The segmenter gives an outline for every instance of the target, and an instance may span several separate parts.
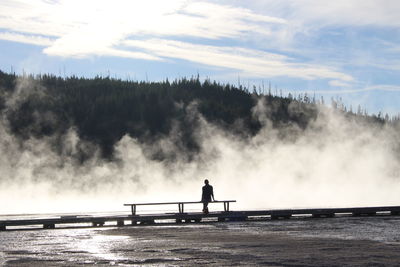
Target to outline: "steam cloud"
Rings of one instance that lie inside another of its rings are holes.
[[[197,111],[195,103],[188,107],[190,119],[196,121],[196,140],[200,147],[199,153],[189,160],[186,154],[182,153],[173,160],[153,160],[148,155],[155,150],[160,150],[167,154],[176,152],[180,133],[179,121],[169,135],[151,144],[144,144],[126,135],[115,145],[116,160],[108,161],[101,158],[93,145],[80,140],[73,127],[59,140],[64,150],[57,154],[52,147],[53,137],[37,139],[33,137],[23,143],[12,135],[3,113],[0,125],[0,173],[0,214],[19,213],[123,210],[122,204],[129,202],[158,201],[199,201],[204,178],[209,179],[214,188],[216,199],[237,199],[232,209],[264,209],[277,208],[388,205],[398,205],[400,189],[399,173],[399,131],[391,125],[375,127],[351,120],[340,113],[325,107],[320,107],[318,117],[304,131],[290,125],[284,130],[274,129],[268,119],[269,106],[261,99],[253,109],[254,117],[263,123],[263,127],[257,135],[244,137],[233,134],[216,125],[206,121]],[[92,151],[92,157],[82,165],[75,162],[73,155],[79,148]],[[7,110],[15,107],[27,91],[16,90],[14,94],[7,96]],[[289,111],[296,112],[295,102]]]

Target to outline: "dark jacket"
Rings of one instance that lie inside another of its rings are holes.
[[[202,200],[200,201],[205,202],[211,202],[213,198],[214,200],[213,187],[210,185],[208,184],[202,187]]]

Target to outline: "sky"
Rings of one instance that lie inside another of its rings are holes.
[[[355,111],[359,105],[371,114],[381,112],[396,116],[400,111],[400,0],[248,0],[244,1],[230,0],[215,1],[211,0],[144,0],[0,0],[0,70],[8,72],[40,74],[47,73],[64,76],[74,75],[88,77],[99,75],[124,79],[156,81],[195,76],[220,82],[267,90],[270,84],[273,92],[312,95],[323,96],[326,102],[341,98],[344,103]]]

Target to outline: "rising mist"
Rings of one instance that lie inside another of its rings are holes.
[[[53,131],[43,136],[31,134],[22,138],[10,127],[10,116],[29,95],[44,101],[53,101],[44,88],[32,87],[30,79],[19,79],[13,90],[3,91],[4,107],[1,114],[0,131],[0,171],[0,201],[7,204],[0,208],[0,214],[17,213],[100,211],[124,210],[122,203],[150,201],[193,201],[200,200],[203,181],[206,177],[214,187],[216,199],[237,199],[233,209],[257,209],[311,207],[335,207],[381,205],[398,205],[400,188],[399,128],[389,123],[378,124],[370,123],[347,116],[344,112],[321,105],[315,105],[317,115],[303,127],[295,123],[287,123],[282,127],[273,122],[270,115],[277,108],[268,104],[264,95],[257,96],[251,109],[252,120],[261,126],[254,134],[234,130],[216,120],[210,121],[199,110],[199,101],[195,99],[188,104],[181,107],[185,115],[179,119],[174,119],[167,134],[157,135],[148,142],[125,133],[113,146],[113,157],[105,157],[98,144],[80,136],[80,132],[71,120],[63,131]],[[33,116],[38,124],[52,124],[61,119],[49,110],[39,110]],[[188,121],[192,126],[191,135],[197,147],[196,152],[183,150],[180,141],[185,134]],[[299,102],[293,101],[288,107],[287,113],[305,112],[298,108]],[[83,151],[88,156],[83,160],[77,160],[77,155]],[[236,122],[234,129],[246,126]],[[164,155],[161,159],[153,156],[160,153]]]

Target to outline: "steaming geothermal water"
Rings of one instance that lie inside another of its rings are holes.
[[[370,265],[398,266],[400,259],[398,252],[400,248],[400,217],[389,216],[360,218],[342,217],[327,219],[295,219],[275,221],[236,222],[191,224],[167,226],[148,226],[113,228],[68,229],[0,232],[0,264],[10,266],[74,266],[83,264],[105,266],[115,265],[130,266],[193,266],[197,265],[218,266],[362,266]]]
[[[317,118],[304,131],[289,125],[285,129],[275,130],[269,122],[265,105],[261,102],[253,108],[254,115],[264,126],[256,136],[238,136],[206,121],[194,108],[187,113],[197,125],[196,140],[201,150],[189,160],[189,156],[178,149],[180,134],[179,122],[170,135],[150,144],[141,143],[126,135],[116,145],[115,161],[107,161],[98,156],[94,145],[80,140],[73,128],[61,138],[63,151],[56,153],[51,145],[54,140],[50,137],[39,139],[32,138],[22,143],[11,134],[4,118],[0,126],[0,148],[2,152],[0,159],[0,202],[8,204],[0,206],[0,214],[22,213],[102,211],[113,211],[124,210],[122,204],[128,202],[191,201],[200,200],[203,181],[206,177],[214,187],[216,199],[237,199],[232,209],[257,209],[309,207],[338,207],[384,205],[398,205],[400,188],[399,173],[399,131],[393,126],[373,126],[353,121],[334,111],[322,107]],[[93,157],[82,164],[77,164],[73,154],[79,149],[93,150]],[[156,151],[161,151],[166,155],[175,155],[173,160],[155,160],[150,157]]]

